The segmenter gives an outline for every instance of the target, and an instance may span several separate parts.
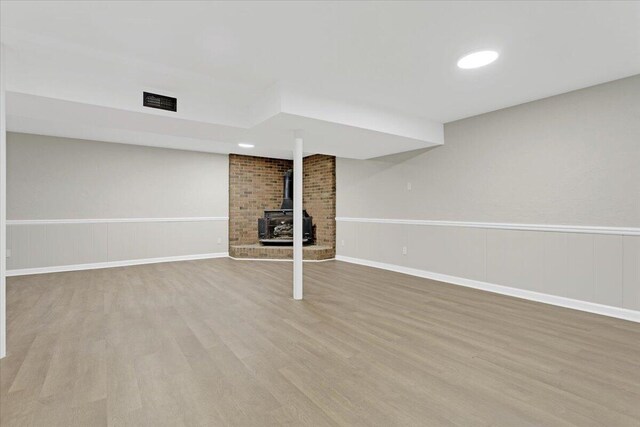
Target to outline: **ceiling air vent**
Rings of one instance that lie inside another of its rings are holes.
[[[176,112],[177,110],[177,98],[170,97],[162,95],[155,94],[147,92],[143,92],[143,106]]]

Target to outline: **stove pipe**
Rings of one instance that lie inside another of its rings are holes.
[[[283,192],[283,199],[281,209],[293,209],[293,172],[290,168],[284,175]]]

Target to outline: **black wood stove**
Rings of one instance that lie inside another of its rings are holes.
[[[263,217],[258,219],[258,230],[259,240],[262,244],[269,245],[293,245],[293,174],[292,170],[288,170],[284,175],[283,196],[283,201],[280,210],[265,210]],[[314,229],[312,219],[304,209],[303,211],[303,243],[309,244],[313,242],[314,238]]]

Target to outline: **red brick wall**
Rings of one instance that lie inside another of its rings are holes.
[[[276,209],[280,208],[282,201],[283,175],[287,170],[292,168],[292,161],[288,160],[229,154],[229,245],[258,243],[257,221],[262,216],[265,209]]]
[[[258,243],[257,228],[258,218],[262,216],[265,209],[280,209],[282,200],[283,174],[293,167],[293,162],[288,160],[229,154],[229,246]],[[304,158],[304,175],[303,206],[311,216],[316,227],[316,244],[330,246],[335,256],[335,200],[336,196],[335,171],[335,156],[315,155]]]
[[[335,257],[336,231],[336,225],[335,221],[336,211],[336,190],[335,157],[324,155],[313,155],[304,158],[303,163],[304,178],[303,181],[303,204],[309,215],[313,216],[313,221],[316,227],[316,244],[330,246],[333,250]]]

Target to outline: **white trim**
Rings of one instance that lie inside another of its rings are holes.
[[[155,258],[126,260],[70,265],[30,268],[8,270],[6,276],[17,276],[48,273],[73,271],[97,269],[149,264],[180,261],[197,260],[229,257],[227,252],[213,253],[163,257]]]
[[[287,262],[292,262],[293,260],[294,259],[290,259],[268,258],[242,258],[229,256],[229,258],[230,258],[237,261],[264,261]],[[337,259],[335,258],[326,258],[328,259],[316,260],[307,260],[303,259],[303,262],[319,262],[332,261]]]
[[[110,218],[88,219],[48,219],[26,220],[7,220],[7,225],[30,225],[53,224],[82,224],[105,223],[134,223],[157,222],[194,222],[217,221],[227,221],[229,217],[176,217],[174,218]]]
[[[541,293],[464,278],[427,271],[396,265],[338,255],[335,260],[356,264],[392,271],[452,284],[519,298],[602,315],[626,320],[640,323],[640,311],[621,308]]]
[[[556,225],[534,224],[502,223],[469,222],[457,221],[424,220],[406,219],[355,218],[355,217],[335,217],[336,221],[343,222],[375,223],[388,224],[401,224],[412,225],[435,226],[461,227],[474,228],[497,229],[553,232],[579,233],[596,234],[631,235],[640,235],[640,228],[630,227],[577,226],[578,225]]]

